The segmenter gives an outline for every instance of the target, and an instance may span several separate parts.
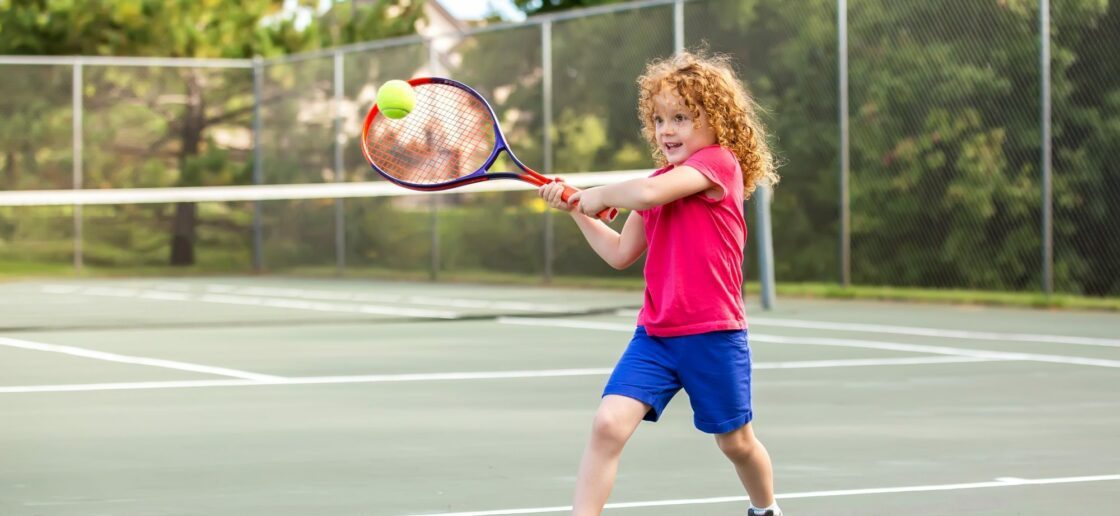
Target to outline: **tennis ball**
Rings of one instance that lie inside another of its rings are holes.
[[[380,112],[392,119],[399,119],[408,115],[414,107],[416,98],[415,92],[410,84],[402,80],[390,80],[383,84],[377,92],[376,103]]]

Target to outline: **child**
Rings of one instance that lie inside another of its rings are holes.
[[[725,58],[684,53],[651,63],[639,80],[639,112],[645,136],[662,168],[645,178],[584,190],[565,203],[560,197],[563,186],[553,183],[541,187],[539,193],[552,207],[569,211],[594,251],[616,269],[628,267],[648,250],[644,273],[647,287],[635,334],[608,380],[579,469],[573,505],[574,516],[599,515],[614,484],[621,450],[641,420],[656,421],[674,394],[683,387],[690,396],[697,429],[714,435],[720,450],[730,459],[751,500],[748,516],[782,516],[773,496],[772,467],[768,452],[756,438],[751,427],[751,360],[741,288],[743,254],[746,232],[742,201],[760,184],[775,184],[778,178],[754,105]],[[593,217],[607,206],[632,210],[620,234]]]

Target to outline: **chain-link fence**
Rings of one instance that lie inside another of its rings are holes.
[[[0,58],[0,98],[7,119],[0,127],[0,182],[6,190],[376,181],[357,150],[360,124],[378,86],[387,79],[433,74],[460,78],[490,98],[513,147],[523,161],[550,174],[652,168],[654,164],[636,118],[636,78],[648,61],[686,47],[729,53],[760,105],[783,168],[772,206],[777,281],[1075,293],[1120,296],[1120,176],[1111,157],[1120,135],[1120,67],[1112,57],[1120,50],[1120,6],[1117,2],[1037,1],[658,0],[600,7],[430,38],[413,37],[350,46],[280,59],[248,61]],[[241,208],[216,220],[254,220],[253,263],[271,270],[298,267],[378,267],[440,271],[504,269],[539,275],[614,274],[588,250],[571,224],[555,223],[529,191],[431,197],[303,202]],[[134,207],[38,210],[0,216],[0,260],[18,255],[66,263],[76,249],[79,260],[130,266],[187,258],[135,229],[140,225],[170,227],[172,235],[191,237],[198,216],[184,206],[144,210]],[[205,225],[203,239],[224,240],[220,222]],[[143,259],[124,259],[122,249],[145,249]],[[497,219],[507,226],[501,232],[483,231]],[[484,247],[506,249],[501,255],[476,251]],[[230,267],[247,266],[240,252]]]
[[[1116,57],[1120,47],[1120,7],[1116,1],[1106,3],[1071,0],[1054,0],[1052,17],[1053,93],[1053,192],[1054,290],[1061,292],[1074,292],[1097,296],[1120,296],[1120,167],[1115,158],[1120,147],[1120,62]]]
[[[997,290],[1037,289],[1041,281],[1041,199],[1038,31],[1023,14],[995,2],[869,1],[853,2],[849,17],[849,64],[851,115],[851,277],[853,283],[931,287],[952,286]]]

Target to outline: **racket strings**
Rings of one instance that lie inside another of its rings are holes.
[[[413,184],[432,185],[449,182],[481,169],[495,146],[495,137],[490,112],[483,102],[462,89],[449,85],[432,83],[416,86],[417,97],[414,110],[403,119],[393,120],[379,114],[370,126],[364,145],[374,165],[393,178]]]

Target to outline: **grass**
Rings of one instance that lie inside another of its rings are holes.
[[[936,289],[878,286],[845,286],[819,283],[778,283],[777,290],[778,297],[833,299],[871,300],[948,304],[960,304],[1028,308],[1112,311],[1120,312],[1120,297],[1091,297],[1068,294],[1046,295],[1040,292],[1009,292],[951,289]],[[33,262],[0,261],[0,281],[32,278],[157,277],[181,277],[211,275],[225,276],[243,275],[221,266],[108,268],[88,266],[78,275],[69,264],[45,264]],[[543,285],[543,278],[538,274],[506,273],[491,271],[442,271],[437,278],[439,282],[514,285]],[[559,287],[640,290],[644,284],[641,278],[630,276],[599,277],[595,276],[565,276],[554,276],[549,285]],[[348,267],[340,277],[418,281],[431,281],[428,270],[406,270],[360,267]],[[264,273],[269,274],[310,277],[339,277],[336,267],[298,267]],[[759,285],[754,281],[743,286],[748,295],[759,295]]]
[[[778,283],[777,292],[778,297],[869,300],[996,306],[1030,308],[1120,311],[1120,297],[1093,297],[1064,294],[1047,295],[1040,292],[1006,292],[956,289],[939,289],[875,286],[845,286],[819,283]],[[437,279],[442,282],[529,285],[543,285],[542,276],[488,271],[443,271]],[[549,284],[554,286],[630,290],[641,290],[644,286],[643,279],[633,277],[555,276]],[[429,271],[405,271],[371,268],[348,269],[342,276],[419,281],[431,280]],[[337,274],[334,267],[318,268],[308,267],[285,271],[298,275],[318,277],[332,277]],[[758,282],[748,282],[743,286],[747,295],[759,295],[760,289]]]
[[[777,292],[779,296],[811,298],[871,300],[995,306],[1052,309],[1063,309],[1120,311],[1120,297],[1093,297],[1065,294],[1047,295],[1041,292],[1009,292],[951,289],[936,289],[874,286],[843,286],[831,284],[805,283],[778,283]]]
[[[40,277],[56,277],[73,276],[73,269],[72,265],[66,264],[53,264],[34,262],[19,262],[7,261],[5,262],[0,262],[0,280],[9,280]]]

